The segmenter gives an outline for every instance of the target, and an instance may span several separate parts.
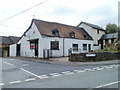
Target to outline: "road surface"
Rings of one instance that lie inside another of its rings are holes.
[[[3,58],[2,61],[2,70],[1,68],[2,74],[2,81],[0,84],[1,87],[4,88],[85,88],[89,89],[96,88],[118,88],[120,83],[120,79],[119,81],[118,76],[119,68],[118,70],[119,65],[118,64],[100,65],[84,65],[86,66],[65,65],[51,64],[34,62],[15,59]]]

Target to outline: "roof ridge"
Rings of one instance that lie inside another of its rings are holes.
[[[33,19],[34,22],[34,20],[41,21],[49,23],[58,24],[66,26],[78,28],[78,27],[71,25],[61,23],[57,22],[53,22],[44,20],[37,19]]]

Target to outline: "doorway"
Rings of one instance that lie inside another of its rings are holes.
[[[101,49],[105,48],[104,47],[103,40],[101,40]]]
[[[40,39],[36,39],[35,42],[35,56],[39,57],[38,56],[38,40]]]
[[[20,50],[21,44],[17,44],[16,51],[16,53],[17,51],[16,56],[20,56],[20,54],[21,48]]]
[[[88,47],[89,53],[91,50],[91,44],[89,44]]]

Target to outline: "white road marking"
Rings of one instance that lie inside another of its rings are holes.
[[[120,66],[120,65],[116,65],[113,67],[117,67]]]
[[[94,67],[96,68],[92,68],[95,70],[101,68],[99,67]]]
[[[49,78],[47,75],[40,75],[40,77],[39,75],[40,79],[44,79]]]
[[[3,63],[13,66],[15,66],[13,64],[3,61]]]
[[[29,71],[22,68],[19,68],[22,70],[30,74],[39,78],[41,78],[41,77]]]
[[[74,70],[74,72],[80,73],[83,72],[87,72],[84,70]]]
[[[0,83],[0,86],[5,85],[4,83]]]
[[[116,65],[111,65],[111,67],[116,67]]]
[[[88,71],[92,71],[92,72],[96,70],[92,69]]]
[[[51,73],[53,74],[49,74],[53,77],[61,76],[61,74],[57,73]]]
[[[68,73],[71,71],[66,71],[61,73],[64,73],[62,74]]]
[[[21,66],[28,66],[30,64],[24,64]]]
[[[112,68],[112,66],[106,66],[107,69]]]
[[[27,82],[29,81],[33,81],[37,79],[35,78],[30,78],[32,79],[28,79],[24,80]]]
[[[11,82],[8,83],[12,84],[16,84],[22,82],[20,81],[15,81]]]
[[[98,70],[103,70],[105,68],[97,68],[99,69],[95,69]]]
[[[96,88],[100,88],[108,86],[115,84],[120,83],[120,81],[115,81],[117,82],[114,82],[102,85],[96,87]]]
[[[49,75],[56,75],[60,73],[58,73],[52,73]]]
[[[53,77],[57,77],[62,75],[60,74],[56,74],[56,75],[51,76]]]
[[[89,68],[87,69],[83,69],[86,71],[92,70]]]
[[[67,75],[69,74],[73,74],[73,72],[69,71],[66,71],[64,72],[61,73]]]

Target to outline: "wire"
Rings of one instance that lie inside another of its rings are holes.
[[[23,11],[21,11],[21,12],[9,17],[2,20],[0,20],[0,22],[3,22],[8,20],[21,14],[26,12],[27,11],[40,5],[46,2],[47,0],[44,1],[39,3]]]

